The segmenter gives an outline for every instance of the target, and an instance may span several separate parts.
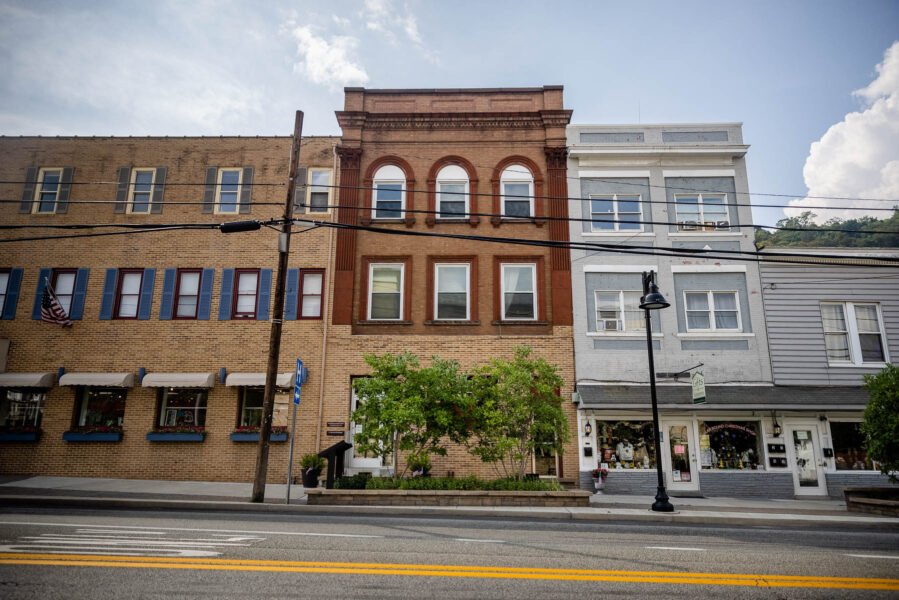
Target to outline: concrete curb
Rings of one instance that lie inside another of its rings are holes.
[[[142,510],[219,511],[304,515],[333,514],[352,516],[421,516],[451,518],[498,518],[534,520],[559,520],[623,522],[649,522],[692,525],[770,526],[797,528],[810,528],[833,527],[886,531],[899,530],[899,519],[848,515],[838,516],[786,513],[782,514],[739,512],[719,512],[704,510],[685,510],[672,513],[654,513],[646,509],[622,508],[577,508],[434,506],[356,506],[253,503],[243,501],[169,500],[104,497],[0,495],[0,507],[56,507],[102,509],[108,508]]]

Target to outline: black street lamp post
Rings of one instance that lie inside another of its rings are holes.
[[[670,305],[658,290],[658,286],[655,282],[655,272],[651,270],[642,274],[643,295],[641,299],[639,307],[644,310],[648,356],[653,423],[655,440],[658,486],[655,501],[650,509],[657,512],[673,512],[674,508],[670,501],[665,489],[662,465],[662,441],[659,422],[654,364],[652,332],[650,311],[666,308]]]

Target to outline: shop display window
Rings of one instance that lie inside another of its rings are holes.
[[[751,470],[764,470],[759,423],[754,421],[699,421],[700,444],[700,464],[702,469]]]
[[[159,413],[159,427],[168,427],[185,426],[192,427],[204,427],[205,423],[207,404],[207,389],[168,388],[163,390],[161,398],[161,407]]]
[[[655,455],[655,448],[653,442],[653,427],[651,421],[597,421],[596,426],[599,455],[598,459],[601,468],[621,470],[646,469],[652,469],[656,468]]]
[[[119,388],[105,388],[85,387],[81,394],[76,427],[122,427],[125,409],[126,390]]]
[[[20,389],[6,389],[0,391],[0,429],[29,428],[40,428],[45,395],[43,391]]]
[[[834,454],[834,462],[836,470],[875,470],[880,469],[876,463],[868,459],[863,445],[864,437],[860,430],[860,422],[837,422],[831,421],[830,425],[832,442]]]
[[[260,427],[262,420],[262,414],[264,395],[264,387],[243,387],[241,415],[239,425],[243,427]]]

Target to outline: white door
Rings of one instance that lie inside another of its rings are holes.
[[[380,457],[367,456],[357,451],[355,441],[355,435],[362,432],[362,426],[350,421],[350,437],[347,441],[354,446],[347,451],[347,469],[352,473],[364,471],[370,471],[377,477],[382,466],[382,461]],[[356,410],[361,400],[352,391],[351,408],[351,412]]]
[[[821,453],[818,435],[818,428],[816,423],[801,424],[790,424],[786,428],[786,441],[788,456],[794,483],[794,494],[799,495],[826,495],[827,491],[824,473],[824,463]]]
[[[697,451],[692,423],[684,421],[667,421],[660,424],[663,436],[662,448],[663,468],[667,488],[672,491],[687,491],[694,492],[699,490]]]

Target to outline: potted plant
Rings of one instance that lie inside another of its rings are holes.
[[[407,465],[411,472],[411,477],[430,477],[431,464],[429,456],[426,454],[414,454],[407,457]]]
[[[121,426],[109,425],[96,425],[92,426],[79,426],[67,431],[63,433],[63,440],[71,442],[117,442],[122,440],[123,434],[123,429]]]
[[[596,493],[600,493],[604,485],[604,481],[608,475],[608,469],[598,467],[592,470],[591,473],[593,480]]]
[[[302,474],[302,483],[304,488],[314,488],[318,486],[318,479],[325,464],[325,460],[317,454],[310,453],[304,455],[301,460]]]

